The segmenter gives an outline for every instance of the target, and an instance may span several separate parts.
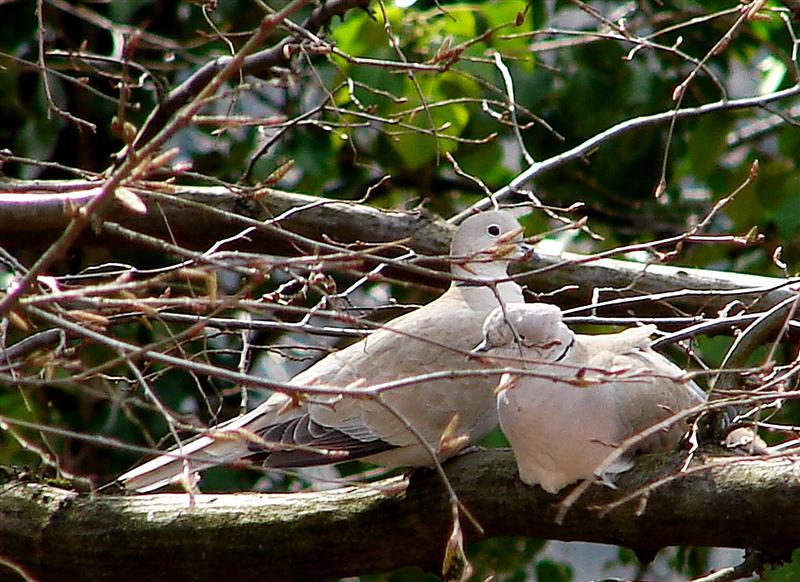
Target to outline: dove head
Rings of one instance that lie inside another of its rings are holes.
[[[561,309],[554,305],[539,303],[530,304],[520,303],[514,303],[505,305],[505,312],[501,306],[496,308],[487,316],[483,326],[484,341],[473,351],[480,352],[495,352],[501,355],[520,356],[518,340],[526,358],[547,361],[554,361],[560,358],[572,343],[574,337],[570,329],[563,323]]]
[[[531,252],[531,248],[522,241],[522,228],[508,211],[488,211],[470,217],[463,222],[456,231],[451,242],[451,272],[457,277],[463,277],[467,279],[504,279],[510,261],[522,258]]]

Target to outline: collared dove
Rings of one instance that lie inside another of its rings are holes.
[[[328,464],[359,458],[384,466],[431,466],[434,462],[428,448],[419,442],[421,436],[442,460],[481,438],[497,424],[494,390],[498,376],[426,381],[382,393],[384,405],[370,398],[322,397],[295,402],[287,395],[276,392],[252,411],[235,418],[165,454],[127,472],[118,479],[130,490],[149,492],[211,466],[253,456],[264,458],[266,467],[296,467]],[[470,217],[457,229],[451,243],[451,272],[454,278],[450,288],[433,302],[389,322],[369,336],[325,358],[291,380],[296,386],[363,387],[438,371],[472,369],[484,366],[468,354],[481,337],[481,326],[487,315],[500,303],[523,302],[521,288],[512,281],[493,282],[507,278],[508,263],[530,252],[521,239],[522,229],[509,212],[492,210]],[[285,446],[281,449],[263,447],[263,441]]]
[[[497,388],[497,405],[500,425],[512,446],[521,479],[529,485],[538,484],[549,493],[555,493],[574,481],[598,477],[613,488],[613,477],[633,466],[629,456],[636,452],[655,452],[673,447],[687,430],[686,422],[679,422],[644,439],[600,474],[596,475],[601,465],[622,441],[681,411],[705,402],[705,394],[693,381],[684,379],[685,372],[650,347],[654,325],[628,329],[619,333],[595,335],[576,335],[563,323],[561,310],[556,305],[540,304],[510,304],[492,311],[483,326],[484,340],[474,351],[521,360],[521,366],[532,374],[505,374]]]

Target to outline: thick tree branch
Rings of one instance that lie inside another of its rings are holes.
[[[129,497],[83,495],[43,485],[12,482],[0,489],[0,558],[14,562],[40,580],[226,580],[230,582],[252,580],[326,579],[415,565],[436,571],[452,519],[448,498],[436,474],[419,470],[408,480],[397,477],[366,486],[314,493],[197,495],[191,508],[187,494],[163,494]],[[553,522],[559,499],[520,482],[509,450],[490,450],[463,456],[445,466],[459,497],[484,527],[487,536],[514,535],[626,545],[645,555],[672,544],[756,548],[776,557],[794,548],[800,538],[800,522],[793,518],[800,510],[800,466],[792,460],[705,456],[694,461],[688,471],[636,499],[604,513],[600,508],[656,479],[674,474],[682,461],[677,454],[641,458],[634,470],[621,478],[619,492],[595,485],[570,510],[561,526]],[[0,580],[14,579],[10,570],[0,569]],[[468,540],[478,539],[474,531],[467,531]]]
[[[326,200],[310,196],[265,189],[255,192],[233,193],[225,188],[170,186],[170,193],[132,187],[149,209],[145,215],[135,214],[121,205],[114,205],[106,219],[130,229],[195,249],[204,249],[251,226],[255,228],[247,237],[225,245],[227,250],[248,249],[270,254],[314,252],[313,242],[299,243],[288,238],[287,230],[313,241],[336,241],[342,245],[358,242],[383,243],[397,241],[423,255],[442,255],[446,253],[453,227],[422,211],[406,212],[381,210],[364,205]],[[699,294],[681,293],[660,304],[650,301],[635,307],[636,314],[673,313],[675,309],[714,315],[735,299],[763,310],[795,294],[787,280],[736,273],[637,263],[610,259],[597,259],[575,254],[556,256],[540,254],[525,268],[528,274],[519,278],[532,292],[545,293],[567,286],[574,286],[552,299],[565,307],[590,303],[595,288],[625,290],[603,294],[601,299],[612,299],[621,295],[638,295],[698,289]],[[10,250],[29,249],[49,243],[69,223],[70,207],[80,206],[97,193],[84,182],[34,182],[0,185],[0,245]],[[113,244],[146,246],[144,241],[116,238],[106,230],[97,234],[87,233],[84,243],[107,247]],[[425,282],[443,285],[442,280]],[[405,277],[412,280],[418,275],[410,274]],[[620,313],[610,308],[606,313]]]
[[[108,211],[106,219],[142,233],[163,238],[194,249],[204,249],[251,226],[258,227],[246,238],[227,245],[225,249],[248,248],[268,253],[298,253],[298,247],[286,239],[285,230],[319,241],[325,237],[345,244],[360,241],[375,242],[402,241],[422,254],[446,254],[452,229],[424,212],[398,212],[384,211],[368,206],[267,189],[234,192],[223,187],[201,187],[161,186],[158,191],[145,188],[131,188],[147,206],[147,213],[139,215],[119,204]],[[94,184],[75,182],[39,182],[0,184],[0,245],[8,249],[28,248],[32,245],[45,245],[68,225],[70,208],[81,206],[98,194]],[[85,239],[86,243],[130,246],[133,241],[110,238],[106,234]],[[261,224],[277,217],[282,217],[277,223]]]

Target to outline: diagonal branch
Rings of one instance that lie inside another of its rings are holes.
[[[793,86],[770,94],[731,100],[723,100],[698,106],[667,111],[655,114],[628,119],[613,126],[606,130],[595,135],[572,148],[559,154],[530,165],[507,185],[495,192],[491,199],[484,199],[451,219],[456,224],[474,212],[488,209],[496,202],[501,202],[517,192],[528,182],[545,173],[588,154],[603,144],[620,136],[632,131],[685,119],[707,115],[711,113],[759,107],[765,107],[770,103],[786,99],[800,95],[800,85]]]

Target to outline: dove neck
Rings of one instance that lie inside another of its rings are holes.
[[[493,280],[481,281],[475,280],[473,281],[454,281],[452,286],[460,291],[467,302],[476,301],[482,303],[489,301],[493,305],[497,303],[498,298],[505,303],[520,303],[524,302],[521,288],[517,284],[512,281],[507,281],[495,284]]]
[[[502,260],[480,261],[451,265],[451,272],[454,278],[452,286],[461,290],[465,298],[477,301],[489,300],[494,304],[498,297],[504,302],[524,302],[521,289],[514,281],[503,281],[508,278],[507,271],[510,261]]]
[[[455,263],[451,264],[451,272],[457,283],[460,282],[466,285],[482,285],[483,280],[490,283],[495,281],[507,279],[508,277],[507,272],[510,262],[506,260],[488,260],[463,263]]]

